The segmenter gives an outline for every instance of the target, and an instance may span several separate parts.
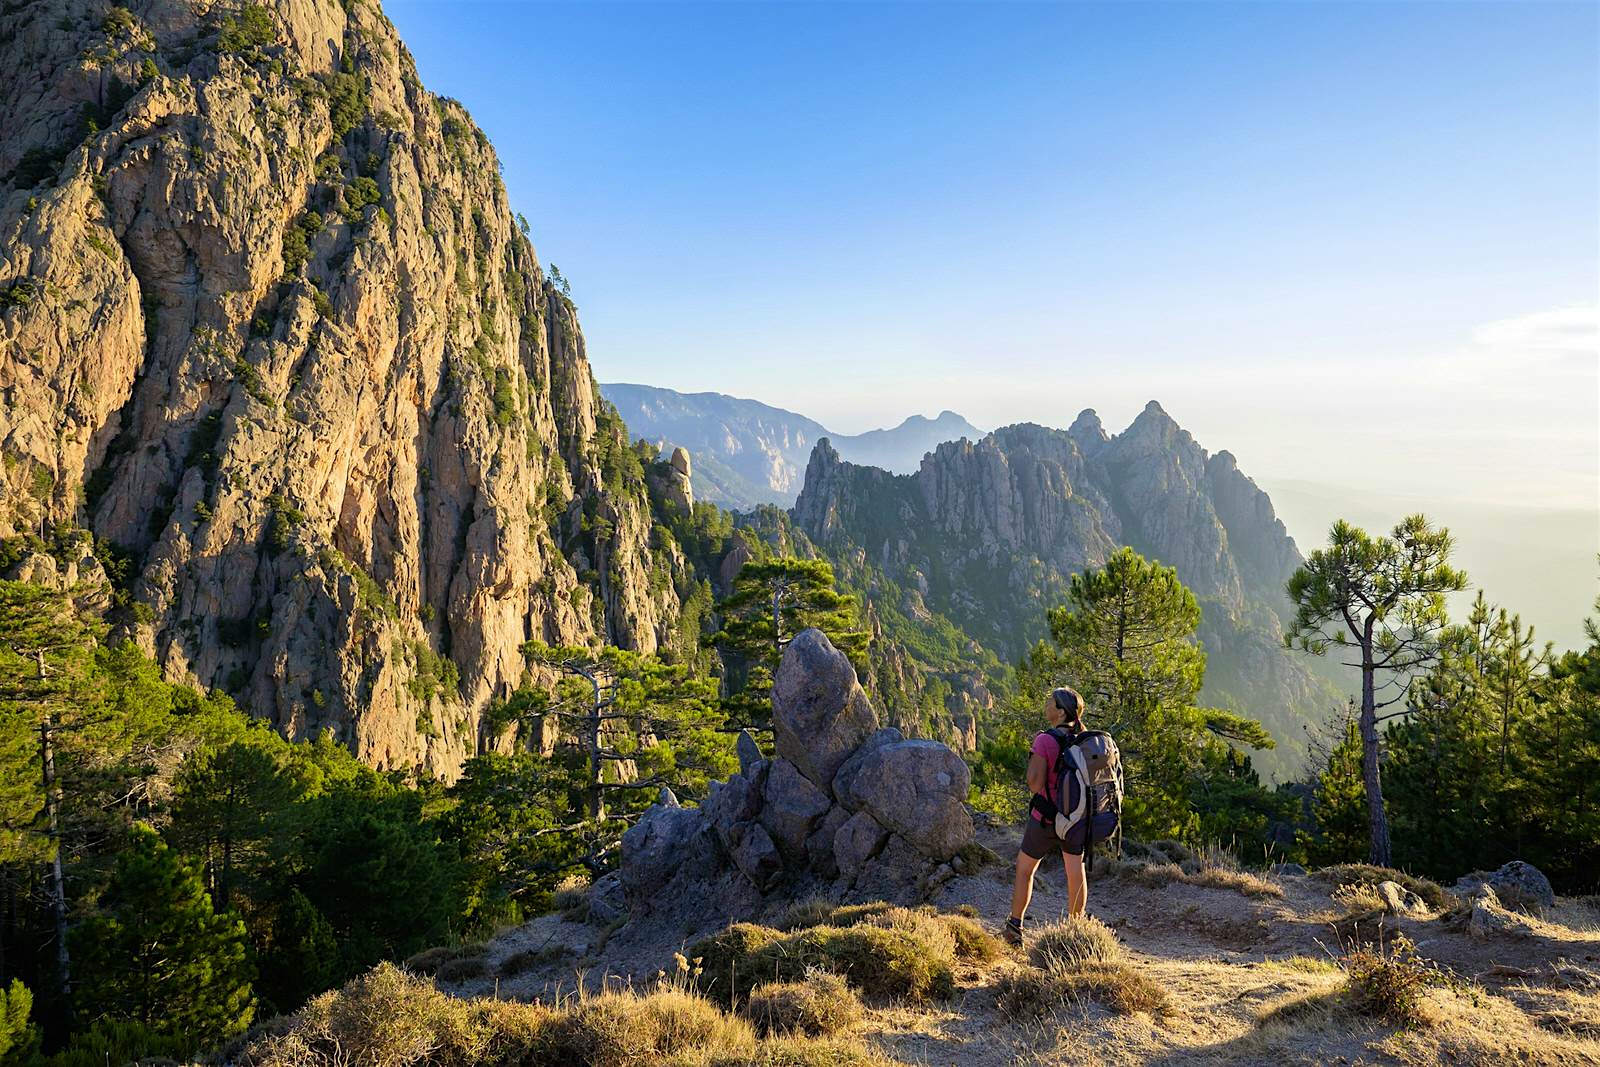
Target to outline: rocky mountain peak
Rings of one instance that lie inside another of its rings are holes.
[[[605,639],[649,652],[670,635],[678,609],[673,584],[649,576],[684,566],[675,550],[650,547],[651,505],[621,422],[598,398],[567,285],[548,279],[509,204],[490,143],[459,104],[426,91],[403,44],[376,4],[280,0],[237,7],[150,0],[112,17],[69,0],[37,0],[0,11],[0,452],[0,538],[57,524],[90,530],[127,575],[117,627],[157,657],[170,678],[226,690],[293,736],[331,730],[370,763],[454,773],[463,759],[502,740],[480,734],[482,710],[526,681],[523,641],[583,643]]]

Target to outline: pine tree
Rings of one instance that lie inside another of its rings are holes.
[[[27,987],[18,979],[12,979],[7,987],[0,987],[0,1065],[22,1065],[30,1063],[37,1052],[39,1044],[39,1032],[30,1021],[32,997]]]
[[[738,725],[765,727],[770,718],[770,688],[784,648],[795,635],[807,628],[821,629],[835,646],[849,655],[859,672],[865,670],[866,631],[857,629],[857,605],[854,597],[837,591],[833,569],[826,561],[782,556],[746,562],[735,577],[730,595],[716,605],[723,624],[714,641],[723,652],[736,658],[746,668],[744,683],[727,702],[727,711]]]
[[[1318,865],[1352,862],[1364,854],[1370,839],[1362,772],[1362,742],[1357,712],[1352,708],[1340,722],[1337,738],[1325,755],[1312,799],[1312,812],[1316,833],[1299,835],[1309,862]]]
[[[1358,725],[1363,747],[1363,780],[1368,811],[1371,863],[1389,867],[1392,849],[1381,783],[1379,722],[1381,709],[1405,699],[1411,678],[1428,667],[1437,657],[1437,638],[1446,621],[1444,594],[1465,588],[1466,575],[1448,565],[1452,542],[1448,530],[1434,530],[1423,515],[1412,515],[1396,526],[1389,537],[1374,538],[1342,519],[1333,525],[1328,546],[1314,551],[1288,582],[1288,593],[1298,612],[1286,635],[1286,643],[1320,656],[1331,644],[1354,650],[1355,658],[1345,662],[1361,670],[1362,684]]]
[[[152,827],[136,824],[100,907],[101,911],[74,929],[74,947],[81,965],[80,1001],[87,1015],[128,1018],[158,1033],[184,1039],[196,1052],[245,1029],[253,1018],[252,971],[247,955],[247,937],[243,922],[235,914],[214,912],[198,866],[168,847]]]
[[[1204,680],[1205,654],[1194,641],[1202,612],[1193,594],[1179,581],[1175,569],[1153,563],[1126,546],[1112,555],[1102,567],[1073,576],[1066,603],[1048,612],[1050,641],[1037,644],[1019,668],[1019,700],[1011,715],[1042,729],[1040,711],[1045,695],[1058,685],[1072,685],[1085,698],[1090,726],[1113,734],[1125,760],[1128,788],[1125,818],[1130,831],[1144,837],[1199,838],[1202,823],[1190,803],[1191,789],[1210,768],[1231,775],[1219,750],[1227,739],[1253,747],[1269,747],[1274,742],[1258,722],[1222,710],[1199,708],[1196,703]]]
[[[261,737],[257,730],[258,741],[241,740],[193,754],[180,769],[174,789],[171,839],[190,853],[204,857],[209,890],[216,908],[222,912],[232,906],[234,886],[241,880],[254,881],[267,861],[274,816],[300,797],[301,787],[275,755],[281,743]]]

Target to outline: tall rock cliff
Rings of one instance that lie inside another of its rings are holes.
[[[572,301],[542,271],[522,224],[512,217],[493,149],[459,104],[424,90],[407,50],[373,0],[278,0],[240,5],[199,0],[135,0],[125,7],[71,0],[8,0],[0,19],[0,538],[78,526],[92,531],[123,580],[121,629],[158,656],[169,676],[224,688],[293,735],[329,728],[371,763],[453,774],[463,759],[497,739],[480,735],[483,709],[524,681],[522,641],[579,642],[600,638],[649,652],[672,635],[686,565],[674,547],[653,547],[646,480],[619,418],[597,395]]]
[[[1072,574],[1100,563],[1121,544],[1174,567],[1203,604],[1202,642],[1208,653],[1207,699],[1253,715],[1269,726],[1281,747],[1261,761],[1276,770],[1297,770],[1306,721],[1320,721],[1332,695],[1280,646],[1285,581],[1301,559],[1266,495],[1241,473],[1228,452],[1210,456],[1153,401],[1123,433],[1108,436],[1095,413],[1085,410],[1066,432],[1029,424],[1004,427],[978,441],[948,442],[926,456],[918,473],[903,476],[847,463],[824,440],[813,452],[791,519],[807,539],[845,571],[885,620],[899,619],[899,642],[953,686],[945,706],[958,711],[961,691],[980,675],[983,653],[1010,663],[1043,635],[1046,610],[1064,601]],[[970,636],[976,645],[964,648],[940,632]]]

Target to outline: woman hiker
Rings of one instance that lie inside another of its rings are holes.
[[[1063,861],[1068,889],[1068,910],[1071,917],[1080,917],[1085,913],[1087,893],[1082,847],[1075,850],[1056,835],[1054,819],[1060,802],[1054,770],[1060,751],[1059,741],[1047,730],[1034,736],[1027,772],[1027,785],[1033,796],[1025,821],[1021,845],[1017,858],[1011,913],[1004,930],[1005,940],[1019,946],[1023,939],[1023,921],[1032,897],[1034,876],[1041,861],[1047,856],[1059,853]],[[1063,687],[1054,690],[1045,700],[1045,716],[1049,730],[1060,728],[1072,733],[1083,732],[1083,701],[1074,689]]]

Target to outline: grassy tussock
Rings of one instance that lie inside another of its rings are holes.
[[[824,972],[812,971],[799,982],[771,983],[756,988],[742,1007],[743,1013],[762,1035],[783,1035],[832,1036],[852,1031],[861,1024],[863,1008],[857,995],[842,977]]]
[[[1162,987],[1124,962],[1090,962],[1078,963],[1061,974],[1032,969],[1006,973],[998,982],[998,1004],[1005,1013],[1014,1019],[1032,1019],[1067,1005],[1077,1005],[1089,1000],[1096,1001],[1121,1014],[1147,1013],[1164,1015],[1171,1010],[1169,997]]]
[[[907,909],[882,902],[838,906],[820,898],[812,898],[793,905],[776,920],[775,927],[784,932],[823,926],[846,928],[863,924],[907,931],[927,939],[938,946],[941,956],[947,941],[953,952],[952,958],[976,964],[986,964],[998,958],[1004,952],[1001,942],[984,928],[974,907],[964,906],[953,913],[941,913],[929,904]]]
[[[1037,967],[1049,973],[1060,973],[1082,963],[1121,962],[1126,955],[1111,929],[1098,919],[1086,917],[1073,919],[1041,929],[1035,935],[1030,953],[1030,960]]]
[[[1164,1014],[1171,1010],[1167,991],[1136,969],[1111,930],[1095,918],[1081,918],[1044,928],[1036,935],[1030,953],[1032,968],[1003,975],[998,985],[998,1004],[1007,1015],[1019,1019],[1050,1012],[1062,1006],[1094,1000],[1123,1015],[1141,1012]]]
[[[645,1067],[757,1064],[779,1067],[843,1064],[876,1067],[892,1063],[857,1042],[838,1039],[815,1041],[797,1033],[773,1040],[761,1040],[748,1020],[728,1014],[683,985],[666,982],[647,992],[618,991],[575,996],[557,1006],[447,996],[424,979],[386,963],[342,988],[314,999],[295,1016],[263,1025],[244,1038],[231,1060],[245,1067],[346,1067],[353,1064],[400,1067]]]
[[[442,968],[465,961],[475,960],[481,965],[481,958],[485,950],[485,945],[479,941],[450,947],[438,947],[427,949],[412,956],[405,961],[405,969],[415,974],[430,975],[438,974]]]
[[[796,981],[813,969],[840,975],[864,995],[878,999],[896,999],[919,1003],[947,995],[954,985],[953,966],[957,959],[999,955],[999,948],[983,942],[965,917],[941,916],[929,910],[867,905],[836,909],[821,924],[785,931],[749,924],[737,924],[692,946],[688,954],[701,960],[700,989],[724,1004],[738,1004],[762,983]],[[806,916],[811,919],[822,913],[817,908]],[[798,921],[799,916],[785,916],[785,921]]]
[[[1376,897],[1375,888],[1381,881],[1393,881],[1420,897],[1435,912],[1448,910],[1455,901],[1449,892],[1433,881],[1397,870],[1368,864],[1341,864],[1316,870],[1315,875],[1331,881],[1338,887],[1367,886],[1374,890],[1374,897],[1382,907],[1381,898]]]

